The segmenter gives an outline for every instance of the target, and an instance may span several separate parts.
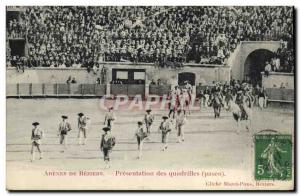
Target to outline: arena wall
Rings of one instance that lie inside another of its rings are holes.
[[[108,82],[112,80],[112,69],[145,69],[146,75],[146,83],[148,83],[153,79],[155,80],[160,79],[168,84],[177,84],[178,74],[184,72],[190,72],[196,74],[195,84],[210,84],[214,81],[230,81],[230,67],[226,66],[214,65],[204,65],[192,64],[184,65],[184,68],[157,68],[152,64],[144,64],[122,63],[103,63],[108,70],[107,74],[107,78]],[[6,78],[7,84],[28,83],[34,83],[32,84],[41,83],[65,83],[69,76],[75,77],[78,83],[96,83],[97,78],[100,77],[100,74],[94,74],[92,70],[89,74],[85,68],[26,68],[24,73],[18,71],[14,68],[7,68],[6,74]]]
[[[244,70],[245,62],[249,54],[255,51],[255,50],[264,49],[268,50],[272,52],[276,52],[280,46],[280,41],[242,41],[231,55],[228,61],[228,64],[231,68],[231,74],[233,79],[242,80],[244,79]]]
[[[268,77],[263,74],[265,73],[262,73],[262,85],[266,88],[280,88],[281,86],[286,89],[290,89],[294,90],[294,74],[290,73],[285,73],[271,72]]]

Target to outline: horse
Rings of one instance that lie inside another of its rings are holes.
[[[231,99],[229,102],[227,110],[233,111],[232,112],[234,120],[237,122],[237,133],[239,134],[241,126],[241,122],[245,121],[246,122],[245,126],[247,130],[248,133],[250,129],[251,131],[252,125],[252,110],[249,106],[247,102],[243,102],[243,107],[245,111],[246,115],[244,116],[242,116],[242,111],[238,104],[237,104]]]
[[[224,106],[222,97],[219,95],[213,95],[210,101],[209,106],[212,106],[214,110],[214,114],[215,118],[220,118],[220,115],[222,106]]]

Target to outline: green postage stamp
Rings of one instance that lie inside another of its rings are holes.
[[[264,134],[266,135],[257,134],[255,137],[255,180],[292,180],[292,135],[280,135]]]

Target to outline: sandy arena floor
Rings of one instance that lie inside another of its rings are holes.
[[[112,132],[116,137],[117,143],[111,155],[112,162],[110,170],[152,169],[156,170],[173,169],[200,169],[221,168],[227,170],[239,169],[251,174],[254,162],[253,157],[253,133],[265,129],[272,129],[291,134],[294,132],[294,109],[274,107],[261,111],[255,106],[254,111],[253,130],[249,132],[244,131],[237,135],[235,125],[231,113],[223,110],[220,119],[214,119],[211,107],[200,111],[193,111],[188,117],[188,122],[185,128],[185,143],[176,143],[176,131],[171,131],[168,151],[162,152],[161,136],[157,131],[161,116],[168,111],[153,111],[155,119],[150,138],[144,145],[144,155],[141,160],[137,160],[137,144],[134,134],[138,121],[143,119],[144,111],[115,111],[117,119]],[[102,169],[104,166],[102,154],[99,149],[105,111],[100,109],[98,99],[7,99],[7,158],[7,173],[22,170],[92,170]],[[31,163],[30,158],[31,143],[30,138],[33,121],[39,121],[45,133],[42,148],[44,152],[44,158]],[[57,128],[63,114],[68,116],[73,129],[69,136],[69,149],[62,154],[63,145],[58,145]],[[88,133],[87,145],[77,145],[77,112],[82,112],[92,119],[91,127]]]
[[[208,108],[203,111],[193,111],[188,118],[188,123],[185,128],[186,142],[179,144],[176,143],[176,131],[172,132],[170,138],[170,145],[167,152],[161,152],[160,134],[157,131],[161,116],[167,112],[154,111],[155,118],[155,122],[152,129],[151,141],[145,143],[145,151],[143,161],[136,162],[137,151],[137,144],[134,138],[134,133],[136,126],[136,122],[143,119],[144,111],[119,111],[115,112],[117,117],[113,132],[116,137],[117,143],[112,154],[112,159],[114,166],[118,168],[145,167],[161,168],[194,167],[200,166],[211,167],[247,167],[249,163],[246,156],[241,155],[250,153],[253,133],[263,129],[274,129],[286,133],[293,133],[293,111],[288,110],[268,109],[261,111],[256,108],[254,109],[253,132],[251,133],[243,132],[238,135],[235,131],[235,124],[229,112],[223,111],[221,119],[214,119],[212,109]],[[29,161],[30,144],[31,124],[34,120],[41,123],[40,127],[44,130],[46,136],[42,147],[45,155],[45,159],[34,164],[34,166],[41,166],[50,165],[54,167],[78,168],[96,168],[101,166],[102,161],[99,149],[100,138],[102,130],[105,111],[101,110],[97,99],[42,99],[38,100],[26,99],[7,99],[7,160],[9,165],[19,166],[32,165]],[[68,115],[73,129],[69,137],[69,150],[64,153],[60,153],[61,146],[58,143],[57,131],[59,123],[63,114]],[[82,112],[92,119],[91,127],[88,133],[88,143],[84,146],[77,146],[77,112]]]

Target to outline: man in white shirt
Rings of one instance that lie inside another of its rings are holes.
[[[266,63],[265,70],[265,74],[268,78],[269,75],[269,72],[273,71],[272,70],[271,64],[267,61]]]
[[[68,117],[64,115],[62,117],[62,121],[59,125],[58,134],[59,138],[60,136],[59,140],[60,144],[62,144],[64,143],[65,150],[67,147],[67,136],[69,131],[71,131],[71,127],[69,122],[67,122]]]
[[[104,122],[104,126],[107,122],[107,125],[106,126],[112,129],[113,123],[113,122],[116,118],[113,112],[113,107],[110,107],[108,111],[105,116]]]

